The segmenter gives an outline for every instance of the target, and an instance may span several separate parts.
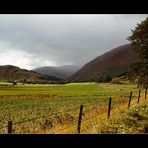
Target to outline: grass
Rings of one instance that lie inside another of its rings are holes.
[[[111,96],[113,100],[112,105],[113,107],[123,103],[127,103],[129,96],[131,90],[133,90],[133,97],[137,97],[138,93],[138,90],[134,84],[108,84],[86,83],[69,83],[71,84],[53,85],[29,85],[7,86],[0,86],[0,133],[7,133],[7,127],[2,127],[7,125],[8,120],[11,120],[13,123],[13,133],[54,133],[55,131],[68,126],[72,127],[65,129],[62,133],[66,132],[67,133],[76,133],[76,128],[78,117],[80,104],[84,104],[84,113],[83,118],[86,119],[96,114],[98,115],[102,112],[106,112],[107,110],[108,100]],[[89,133],[93,132],[92,128]],[[142,95],[144,95],[144,91],[142,91]],[[21,122],[21,124],[16,124]],[[75,124],[72,126],[70,125]],[[93,122],[93,120],[90,121]]]
[[[102,124],[101,131],[98,128],[98,132],[105,133],[122,133],[129,134],[144,133],[144,127],[147,123],[148,125],[148,105],[145,101],[145,103],[136,105],[130,109],[131,110],[126,109],[121,112],[120,111],[120,116],[119,114],[114,117],[112,117],[109,121]]]

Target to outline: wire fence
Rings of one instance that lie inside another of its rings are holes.
[[[130,107],[139,103],[142,103],[146,101],[147,94],[147,90],[146,88],[144,95],[145,96],[141,96],[141,90],[139,90],[137,97],[133,97],[131,92],[130,91],[129,98],[121,97],[117,102],[117,99],[111,97],[106,100],[107,104],[106,105],[102,105],[100,100],[96,101],[95,103],[91,103],[85,104],[84,105],[80,104],[80,106],[76,106],[75,108],[71,108],[64,111],[50,112],[49,108],[47,111],[49,110],[49,113],[45,115],[39,116],[24,120],[20,121],[14,121],[11,119],[7,120],[7,123],[3,124],[0,124],[0,129],[1,133],[41,133],[45,133],[56,134],[61,133],[65,134],[70,133],[86,133],[89,131],[94,131],[92,130],[95,126],[99,127],[100,123],[105,120],[109,120],[110,117],[115,115],[115,114],[125,110],[126,109],[130,109]]]

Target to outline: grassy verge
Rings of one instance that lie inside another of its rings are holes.
[[[127,108],[129,97],[130,91],[133,90],[133,97],[137,98],[138,92],[136,85],[122,84],[108,84],[86,83],[70,83],[72,84],[58,85],[30,85],[18,86],[1,86],[0,88],[0,133],[7,133],[7,127],[1,128],[2,127],[7,125],[8,120],[11,120],[13,123],[13,132],[16,133],[77,133],[77,123],[79,112],[79,108],[82,103],[84,106],[82,129],[82,133],[104,133],[97,127],[104,129],[108,128],[101,125],[110,125],[106,121],[108,102],[110,97],[112,97],[112,106],[120,109],[123,107]],[[113,111],[111,113],[111,117],[114,116]],[[143,90],[141,96],[145,95]],[[134,104],[134,100],[132,100],[131,104]],[[91,119],[95,116],[99,116],[96,118]],[[106,123],[101,124],[103,120]],[[65,127],[70,126],[70,129]],[[138,100],[136,98],[135,104]],[[16,124],[20,122],[22,124]]]
[[[133,106],[131,109],[126,109],[120,112],[109,120],[108,122],[103,122],[103,124],[101,124],[101,130],[97,130],[101,133],[125,133],[129,134],[144,133],[144,125],[147,124],[148,124],[148,104],[146,101],[145,103]]]

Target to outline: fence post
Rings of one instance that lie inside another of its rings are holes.
[[[111,102],[112,98],[110,96],[109,100],[108,113],[108,120],[110,116],[111,105]]]
[[[145,124],[144,127],[144,133],[148,133],[148,124]]]
[[[137,104],[138,102],[139,104],[140,98],[141,88],[140,90],[139,88],[138,100]]]
[[[8,121],[8,133],[12,133],[12,121]]]
[[[130,93],[130,97],[128,105],[128,110],[130,107],[130,105],[132,97],[132,90]]]
[[[147,93],[147,88],[146,86],[145,93],[145,99],[146,101]]]
[[[79,116],[78,121],[78,128],[77,126],[78,135],[80,133],[81,123],[82,115],[83,109],[83,105],[81,105],[80,108]]]

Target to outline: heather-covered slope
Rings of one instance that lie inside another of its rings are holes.
[[[97,77],[102,76],[108,76],[115,77],[126,71],[129,67],[134,61],[135,59],[135,55],[134,51],[130,45],[128,44],[112,49],[111,51],[107,52],[102,55],[97,57],[93,60],[89,62],[85,65],[78,71],[73,75],[70,78],[69,76],[69,80],[79,80],[90,81],[93,79],[97,79]]]

